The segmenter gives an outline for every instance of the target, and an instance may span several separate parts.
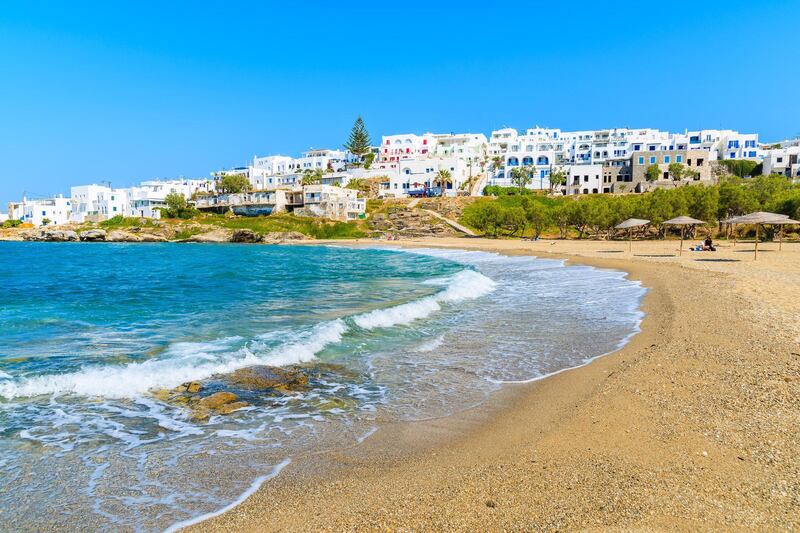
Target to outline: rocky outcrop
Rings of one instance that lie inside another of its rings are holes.
[[[119,230],[113,230],[108,233],[106,237],[106,242],[142,242],[143,238],[139,235],[131,232]]]
[[[455,236],[459,234],[446,223],[434,216],[414,208],[408,208],[397,206],[392,206],[384,213],[376,213],[370,220],[370,228],[380,234],[392,234],[410,237]]]
[[[308,375],[299,368],[295,367],[286,368],[266,366],[250,366],[235,371],[230,374],[219,376],[231,388],[254,391],[274,391],[282,393],[307,390],[309,383]]]
[[[293,231],[288,232],[270,232],[264,235],[262,242],[273,244],[290,242],[302,240],[307,239],[305,235],[301,233]]]
[[[107,234],[105,230],[101,229],[92,229],[81,232],[79,236],[81,241],[90,242],[94,242],[105,241]]]
[[[237,243],[259,243],[263,241],[263,236],[251,230],[247,229],[240,229],[235,231],[230,238],[230,242]]]
[[[232,235],[230,231],[222,229],[216,229],[211,231],[191,236],[184,240],[183,242],[212,243],[221,243],[230,242]]]
[[[75,231],[69,230],[43,229],[39,230],[28,230],[21,233],[22,238],[27,241],[59,242],[78,241],[79,237]]]

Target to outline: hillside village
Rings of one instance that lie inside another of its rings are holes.
[[[494,131],[488,137],[481,133],[397,134],[382,136],[379,144],[373,144],[363,122],[359,117],[343,149],[312,149],[296,157],[280,155],[254,156],[248,166],[214,170],[208,177],[144,181],[134,187],[114,188],[110,183],[74,185],[69,194],[43,198],[24,198],[8,205],[8,212],[0,221],[29,228],[102,223],[131,217],[156,221],[162,218],[187,218],[178,212],[248,217],[290,215],[342,222],[357,222],[366,218],[368,199],[400,200],[409,198],[458,197],[479,197],[497,188],[512,187],[553,197],[634,194],[689,184],[714,185],[722,175],[783,175],[794,181],[800,179],[800,139],[768,145],[760,142],[758,134],[723,130],[704,130],[673,133],[650,129],[621,128],[571,132],[537,127],[520,132],[509,127]],[[447,232],[453,229],[449,222],[433,224]],[[395,209],[394,220],[404,218]]]

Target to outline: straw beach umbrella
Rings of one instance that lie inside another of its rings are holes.
[[[787,217],[786,218],[777,219],[768,223],[771,225],[776,225],[780,226],[779,237],[779,251],[782,250],[782,241],[784,229],[784,225],[791,225],[800,224],[800,222]]]
[[[632,232],[633,228],[644,226],[651,222],[648,220],[642,219],[630,218],[615,226],[616,229],[627,229],[629,236],[629,251],[632,251]]]
[[[779,225],[781,220],[788,220],[788,216],[780,214],[767,212],[756,212],[734,218],[733,224],[756,224],[756,232],[754,254],[754,260],[757,260],[758,256],[758,248],[760,233],[760,226],[763,224],[772,224]]]
[[[663,224],[668,225],[681,226],[681,242],[679,251],[679,255],[682,255],[682,251],[684,239],[684,235],[686,226],[690,226],[699,225],[705,224],[705,222],[688,216],[680,216],[663,222]]]

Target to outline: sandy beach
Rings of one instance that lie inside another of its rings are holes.
[[[800,527],[800,290],[800,244],[764,245],[758,261],[753,262],[752,243],[720,243],[717,253],[686,253],[678,258],[674,241],[636,242],[631,253],[624,242],[439,239],[428,241],[402,241],[402,246],[438,246],[564,258],[576,263],[623,270],[650,289],[642,305],[646,313],[641,332],[621,350],[581,367],[529,384],[509,385],[482,406],[443,419],[386,425],[358,447],[298,458],[233,510],[193,527],[196,531],[395,530],[765,530],[790,530]]]

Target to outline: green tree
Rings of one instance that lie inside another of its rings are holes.
[[[363,158],[370,150],[371,139],[361,116],[359,116],[356,120],[353,126],[347,142],[343,145],[347,150],[353,154]]]
[[[669,164],[668,169],[669,174],[671,178],[677,185],[683,178],[685,174],[685,167],[680,163],[674,162]]]
[[[567,174],[562,167],[557,167],[552,169],[549,177],[550,189],[551,194],[556,187],[559,188],[565,184],[567,180]]]
[[[160,208],[161,216],[165,218],[180,219],[189,219],[199,213],[193,206],[189,205],[185,197],[181,194],[174,192],[170,192],[165,198],[165,207]]]
[[[445,193],[446,187],[448,183],[453,183],[452,177],[450,171],[446,169],[442,169],[437,172],[436,177],[436,183],[441,187],[440,196],[444,197]]]
[[[645,173],[645,177],[648,182],[652,182],[656,181],[661,178],[661,174],[660,167],[656,164],[651,164],[646,168]]]
[[[43,218],[42,221],[42,225],[45,226],[49,225],[51,223],[51,219],[47,218]]]
[[[250,183],[247,177],[242,174],[226,174],[222,176],[217,184],[217,189],[220,193],[227,194],[236,194],[250,190]]]
[[[533,230],[533,237],[538,239],[544,230],[552,223],[549,209],[540,202],[533,198],[527,196],[522,198],[521,205],[525,213],[526,220]]]
[[[321,169],[316,169],[312,170],[308,168],[304,173],[300,183],[304,186],[316,184],[320,184],[325,172]]]
[[[510,178],[512,182],[516,185],[521,193],[525,190],[526,186],[531,183],[531,176],[530,171],[528,167],[516,167],[511,170],[510,174]]]

